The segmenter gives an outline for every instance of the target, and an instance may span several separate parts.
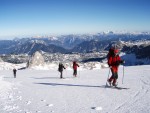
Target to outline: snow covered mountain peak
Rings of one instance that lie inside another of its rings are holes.
[[[32,40],[29,42],[34,43],[40,44],[47,45],[45,41],[41,40]]]

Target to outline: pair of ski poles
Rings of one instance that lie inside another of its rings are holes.
[[[123,72],[122,83],[123,85],[124,75],[124,64],[123,66]],[[110,72],[111,68],[109,68],[109,70],[107,80],[109,79]],[[107,82],[106,80],[106,84],[107,86]]]

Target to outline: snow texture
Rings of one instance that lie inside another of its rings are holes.
[[[48,67],[44,70],[34,70],[30,69],[20,70],[17,71],[17,78],[13,78],[13,74],[12,70],[1,70],[0,77],[0,113],[150,113],[150,73],[149,75],[150,69],[150,65],[145,65],[141,66],[128,66],[124,67],[124,80],[123,77],[123,66],[119,66],[119,70],[118,87],[121,87],[123,89],[119,89],[111,87],[105,87],[109,72],[109,68],[99,68],[91,70],[87,69],[83,69],[83,67],[78,67],[78,74],[77,78],[73,77],[73,70],[69,69],[64,70],[63,75],[64,79],[60,79],[60,74],[57,70],[53,69],[45,70],[49,68]],[[121,83],[123,79],[123,84]]]

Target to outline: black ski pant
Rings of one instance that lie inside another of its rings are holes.
[[[63,78],[63,71],[60,71],[60,78]]]
[[[74,69],[73,75],[76,76],[77,74],[77,70]]]

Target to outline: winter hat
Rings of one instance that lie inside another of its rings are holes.
[[[118,54],[119,52],[118,48],[117,50],[116,48],[114,51],[115,54]]]

